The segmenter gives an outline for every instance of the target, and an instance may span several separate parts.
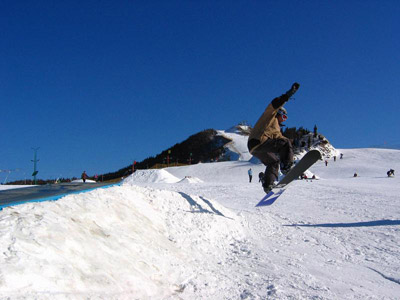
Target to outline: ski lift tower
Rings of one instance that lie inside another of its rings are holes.
[[[32,161],[34,164],[34,170],[32,174],[35,186],[37,183],[36,175],[38,174],[37,166],[37,162],[40,160],[37,160],[37,151],[39,148],[39,147],[37,148],[32,148],[34,151],[34,159]]]

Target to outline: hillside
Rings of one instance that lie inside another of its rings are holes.
[[[201,162],[211,161],[216,160],[224,154],[224,146],[231,141],[219,134],[213,129],[207,129],[193,135],[184,141],[176,144],[153,157],[153,156],[147,158],[142,161],[136,163],[135,168],[136,170],[141,169],[158,168],[165,167],[169,165],[182,165],[195,164]],[[132,173],[132,164],[117,171],[101,175],[106,180],[110,180],[126,176]]]

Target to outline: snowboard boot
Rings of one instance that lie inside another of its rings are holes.
[[[294,164],[295,163],[291,162],[286,164],[281,164],[281,171],[283,175],[285,175],[293,168]]]
[[[259,175],[260,177],[260,181],[261,181],[264,192],[268,194],[272,189],[273,187],[273,182],[272,184],[268,183],[265,177],[265,174],[261,172]],[[261,178],[261,174],[263,175]]]
[[[272,190],[272,186],[264,186],[263,184],[263,189],[266,194],[267,194]]]
[[[284,94],[287,95],[288,99],[292,97],[297,91],[299,89],[300,85],[299,83],[295,82],[290,89],[291,90],[289,90]]]

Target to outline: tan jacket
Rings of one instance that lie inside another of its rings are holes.
[[[249,139],[249,144],[248,142],[250,153],[251,153],[260,145],[264,143],[267,139],[287,139],[282,134],[278,120],[276,116],[278,110],[282,105],[276,108],[270,103],[255,125],[250,134]]]

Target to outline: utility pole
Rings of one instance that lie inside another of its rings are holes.
[[[34,170],[32,174],[35,186],[37,183],[36,175],[38,174],[37,166],[37,162],[40,160],[37,160],[37,151],[40,147],[36,148],[32,148],[33,151],[34,149],[34,159],[32,161],[34,164]]]

